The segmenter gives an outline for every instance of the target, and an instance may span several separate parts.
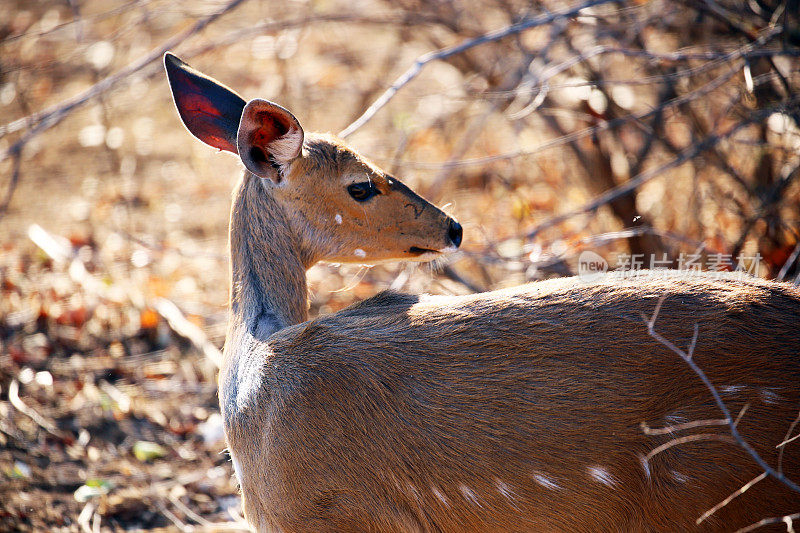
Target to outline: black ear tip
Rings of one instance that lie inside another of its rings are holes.
[[[173,70],[181,67],[186,65],[182,60],[175,55],[170,52],[166,52],[163,59],[164,65],[167,70]]]

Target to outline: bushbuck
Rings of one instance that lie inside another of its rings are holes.
[[[385,292],[338,312],[309,320],[305,271],[319,261],[372,263],[389,260],[425,261],[457,249],[463,237],[460,224],[331,134],[305,134],[297,118],[281,106],[258,98],[247,102],[231,90],[167,53],[165,64],[174,101],[183,123],[195,137],[213,147],[237,154],[246,169],[234,193],[230,221],[231,290],[229,324],[218,389],[225,432],[247,519],[255,531],[326,532],[730,531],[767,517],[800,511],[800,495],[772,477],[762,480],[697,526],[696,519],[762,472],[724,426],[684,423],[721,418],[709,390],[685,361],[649,335],[645,321],[663,298],[655,329],[668,340],[685,349],[699,326],[694,358],[734,414],[749,405],[736,426],[745,440],[767,461],[793,480],[800,480],[800,440],[779,447],[800,409],[800,289],[787,284],[728,276],[666,276],[645,272],[626,280],[603,275],[590,283],[577,278],[558,279],[468,296],[421,296]],[[655,453],[664,444],[684,435],[690,438]],[[667,431],[643,432],[643,424]]]

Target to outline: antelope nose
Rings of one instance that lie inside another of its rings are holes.
[[[463,232],[462,227],[458,222],[453,219],[450,219],[448,231],[448,236],[453,245],[457,248],[459,247],[462,241],[462,236]]]

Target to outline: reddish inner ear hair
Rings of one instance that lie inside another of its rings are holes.
[[[247,103],[242,113],[238,130],[237,143],[242,161],[249,171],[259,176],[272,179],[275,183],[279,183],[285,165],[289,163],[301,153],[303,137],[302,127],[291,113],[278,105],[265,100],[255,99]]]
[[[263,112],[258,114],[259,121],[262,125],[259,129],[254,132],[252,139],[253,144],[263,147],[277,138],[286,134],[290,130],[290,125],[286,123],[279,117],[271,113]]]
[[[180,99],[180,107],[184,109],[181,115],[186,123],[191,125],[191,127],[203,141],[219,149],[223,149],[235,152],[235,148],[228,138],[219,135],[219,129],[214,127],[210,124],[203,121],[197,120],[197,115],[204,115],[208,117],[222,118],[222,113],[209,102],[204,96],[197,94],[185,94]]]
[[[177,97],[181,107],[186,111],[194,113],[199,113],[214,117],[221,117],[222,113],[215,107],[211,103],[207,97],[198,92],[193,93],[185,93],[178,96]],[[187,83],[192,89],[197,90],[195,85],[187,81]]]

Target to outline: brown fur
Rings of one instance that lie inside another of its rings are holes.
[[[796,512],[800,497],[773,480],[763,481],[695,529],[694,520],[760,472],[752,460],[733,444],[716,440],[681,444],[653,457],[646,470],[641,460],[649,451],[677,436],[700,432],[727,435],[717,427],[649,438],[638,426],[643,422],[655,427],[720,416],[704,386],[683,361],[649,337],[640,313],[651,314],[659,297],[667,294],[656,328],[684,348],[691,340],[694,321],[701,325],[695,359],[720,390],[733,413],[750,403],[738,429],[769,463],[776,466],[777,449],[800,406],[800,292],[790,286],[754,280],[663,280],[646,273],[630,281],[603,280],[589,286],[574,278],[465,297],[417,297],[385,293],[333,315],[283,329],[251,354],[263,371],[253,409],[264,418],[226,416],[230,446],[241,465],[247,517],[263,531],[731,531],[768,516]],[[800,477],[800,447],[789,445],[784,458],[785,473],[795,480]],[[588,469],[607,471],[611,484],[600,483]]]
[[[627,281],[605,277],[589,284],[573,277],[463,297],[429,297],[384,293],[337,313],[307,321],[305,270],[317,261],[373,261],[415,258],[410,249],[447,250],[451,219],[331,136],[307,136],[299,156],[273,170],[246,164],[264,175],[246,172],[234,196],[231,220],[231,317],[220,381],[220,400],[229,447],[242,488],[246,517],[257,531],[303,532],[620,531],[729,531],[766,517],[798,511],[800,496],[770,478],[758,484],[696,528],[695,519],[759,473],[752,459],[730,442],[726,428],[709,427],[659,436],[644,435],[640,423],[655,427],[720,417],[708,391],[683,360],[649,337],[642,315],[651,315],[660,296],[666,296],[656,329],[675,344],[687,347],[697,322],[700,334],[695,357],[734,413],[750,405],[738,426],[745,439],[774,467],[778,449],[800,405],[800,289],[757,279],[662,276],[647,272]],[[706,432],[723,438],[676,445],[643,463],[647,453],[676,436]],[[371,179],[382,193],[361,204],[349,197],[347,184]],[[782,466],[789,477],[800,480],[800,443],[788,444]],[[260,145],[269,154],[270,138]]]

